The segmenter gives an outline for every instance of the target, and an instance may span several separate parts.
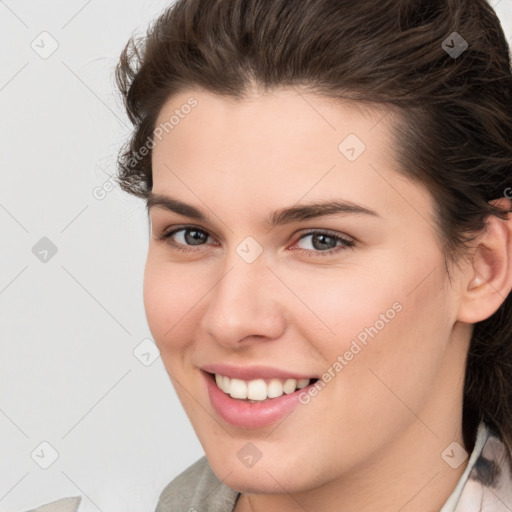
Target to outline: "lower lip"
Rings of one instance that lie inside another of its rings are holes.
[[[203,371],[210,399],[213,407],[220,417],[230,424],[238,427],[249,428],[258,428],[270,425],[278,421],[283,418],[293,410],[299,403],[298,396],[300,392],[307,391],[308,387],[296,391],[290,394],[283,394],[282,396],[257,403],[252,403],[232,398],[221,390],[218,387],[212,375]]]

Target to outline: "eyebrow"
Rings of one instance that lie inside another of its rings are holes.
[[[361,214],[380,217],[378,213],[372,210],[352,202],[344,200],[331,200],[323,202],[318,202],[300,205],[277,210],[269,217],[264,222],[270,227],[336,214]],[[159,208],[185,216],[198,221],[209,222],[209,217],[201,210],[191,205],[166,195],[156,194],[150,191],[146,203],[146,207],[148,214],[152,208]]]

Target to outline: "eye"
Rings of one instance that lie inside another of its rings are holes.
[[[355,245],[355,241],[349,238],[323,230],[312,230],[303,233],[291,248],[294,250],[298,250],[311,256],[322,256],[334,254]],[[183,226],[176,229],[165,231],[156,237],[159,240],[164,240],[175,250],[182,252],[194,252],[193,246],[205,245],[211,237],[207,232],[195,226]],[[313,249],[301,247],[295,248],[293,247],[310,237],[310,243],[304,245],[310,245]]]
[[[189,226],[187,227],[181,227],[161,234],[157,236],[157,240],[164,240],[176,250],[184,252],[190,252],[195,250],[193,248],[189,249],[186,245],[193,246],[204,245],[207,241],[209,237],[207,232],[194,226]],[[173,241],[172,238],[179,233],[180,233],[176,238],[177,242]]]
[[[328,231],[314,230],[303,234],[296,243],[295,245],[309,237],[310,239],[310,243],[305,245],[313,246],[313,250],[306,248],[306,249],[298,247],[300,250],[307,253],[312,256],[322,256],[336,253],[349,247],[353,247],[355,245],[355,241],[347,237],[343,237],[337,234],[334,234]]]

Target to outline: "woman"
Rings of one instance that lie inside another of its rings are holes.
[[[144,300],[148,322],[168,373],[206,455],[172,481],[161,493],[156,512],[185,511],[443,511],[512,510],[511,448],[512,444],[512,82],[508,47],[497,17],[485,0],[399,0],[351,2],[347,0],[180,0],[164,12],[141,40],[130,40],[121,56],[116,77],[135,131],[119,157],[119,183],[124,190],[145,199],[152,228],[144,279]]]

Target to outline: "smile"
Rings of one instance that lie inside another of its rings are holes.
[[[283,375],[277,376],[272,370],[262,371],[235,371],[230,368],[226,371],[232,374],[228,377],[219,371],[210,372],[203,368],[201,372],[205,381],[207,394],[212,407],[218,417],[233,426],[246,429],[254,429],[269,426],[285,419],[299,404],[299,394],[307,391],[319,379],[287,375],[288,372],[278,372]]]
[[[276,378],[268,379],[258,379],[247,381],[222,375],[215,373],[215,381],[218,388],[228,395],[235,399],[244,400],[255,403],[277,398],[285,394],[289,395],[297,390],[307,387],[313,379],[280,379]]]

